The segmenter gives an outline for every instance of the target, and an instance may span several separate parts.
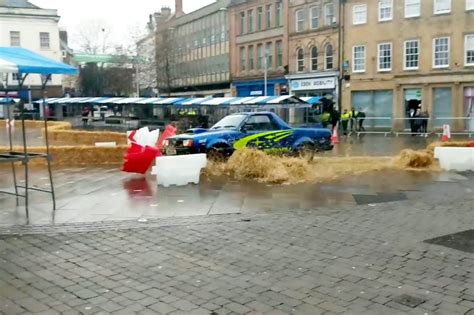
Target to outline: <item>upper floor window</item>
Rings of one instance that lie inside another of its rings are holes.
[[[408,40],[410,41],[405,41],[404,46],[404,69],[407,70],[417,70],[419,67],[420,44],[419,40]]]
[[[304,51],[302,48],[298,48],[296,53],[297,65],[297,72],[303,72],[305,67],[304,66]]]
[[[50,49],[50,34],[47,32],[40,32],[40,48],[43,49]]]
[[[257,47],[257,66],[258,69],[263,69],[264,57],[263,45],[261,44],[260,43]]]
[[[267,5],[266,8],[266,28],[268,29],[272,27],[272,5]]]
[[[20,32],[18,31],[10,31],[10,46],[14,47],[18,47],[21,46],[21,41]]]
[[[468,66],[474,66],[474,34],[470,34],[465,36],[465,65]]]
[[[383,71],[390,71],[392,67],[392,44],[390,43],[382,43],[378,45],[378,71],[382,72]]]
[[[325,18],[325,25],[329,26],[335,23],[334,4],[332,3],[328,3],[324,6]]]
[[[353,8],[353,23],[354,25],[365,24],[367,21],[367,6],[366,4],[362,4],[360,5],[354,5]]]
[[[282,67],[283,65],[283,48],[282,41],[277,41],[276,44],[277,59],[276,64],[277,67]]]
[[[311,71],[317,71],[318,69],[318,51],[317,47],[312,47],[311,50]]]
[[[246,69],[246,52],[245,47],[241,47],[240,50],[240,71],[245,71]]]
[[[315,29],[319,27],[319,7],[317,6],[315,6],[310,8],[310,13],[311,29]]]
[[[248,47],[248,54],[249,66],[249,70],[253,70],[255,68],[254,59],[254,45],[253,47],[252,45]]]
[[[405,0],[405,18],[418,17],[420,16],[421,12],[421,0]]]
[[[276,12],[275,16],[276,20],[276,26],[282,26],[283,24],[283,19],[282,2],[280,1],[276,3]]]
[[[474,0],[466,0],[466,10],[474,10]]]
[[[365,72],[366,47],[362,45],[358,46],[354,46],[353,49],[353,72],[356,73]]]
[[[241,12],[240,15],[240,20],[239,24],[240,28],[240,35],[244,34],[245,32],[245,12]]]
[[[299,10],[295,12],[296,30],[296,32],[301,32],[304,30],[305,14],[304,10]]]
[[[379,21],[389,21],[393,19],[393,0],[379,0]]]
[[[440,37],[442,38],[437,38],[433,39],[433,68],[444,68],[449,67],[450,55],[450,41],[449,37]]]
[[[257,10],[257,30],[260,31],[263,29],[263,8],[261,7],[260,6]]]
[[[268,42],[266,45],[266,65],[268,69],[271,69],[273,66],[273,44],[272,42]]]
[[[441,14],[450,13],[451,11],[451,0],[434,0],[434,14]]]
[[[334,53],[333,52],[333,48],[330,44],[326,46],[325,53],[325,68],[326,70],[330,70],[334,68],[333,62],[334,58],[333,57]]]
[[[248,17],[248,28],[247,26],[248,33],[250,33],[254,31],[254,17],[253,10],[249,10],[247,15]]]

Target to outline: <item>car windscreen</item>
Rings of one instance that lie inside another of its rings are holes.
[[[227,116],[214,125],[211,129],[211,130],[224,129],[233,129],[239,127],[244,120],[245,120],[247,116],[245,115],[229,115],[231,116]]]

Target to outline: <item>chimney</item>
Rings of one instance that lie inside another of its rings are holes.
[[[180,17],[180,16],[184,15],[183,6],[183,1],[181,0],[175,0],[175,13],[176,17]]]

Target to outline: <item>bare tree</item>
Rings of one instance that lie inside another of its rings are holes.
[[[113,47],[111,40],[112,27],[104,20],[100,19],[86,19],[88,20],[83,20],[77,25],[76,30],[72,35],[73,41],[74,46],[76,46],[80,52],[90,54],[103,54],[110,53]]]
[[[177,64],[176,59],[176,48],[175,41],[173,37],[172,30],[167,29],[157,34],[156,41],[156,61],[157,84],[160,89],[164,89],[167,95],[170,96],[172,90],[173,82],[176,78],[177,69],[176,68]]]

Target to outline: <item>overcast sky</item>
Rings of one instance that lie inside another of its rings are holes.
[[[60,25],[67,28],[70,36],[74,34],[74,28],[80,24],[81,20],[94,19],[104,19],[112,27],[111,31],[114,41],[119,42],[124,38],[124,34],[129,29],[135,27],[145,27],[148,20],[148,15],[159,10],[164,6],[168,6],[174,9],[174,0],[136,0],[130,1],[108,0],[83,0],[79,1],[63,0],[31,0],[29,1],[42,8],[57,9],[60,16],[61,16]],[[213,2],[213,0],[183,0],[184,11],[188,13]],[[70,38],[70,41],[74,42],[74,38]]]

